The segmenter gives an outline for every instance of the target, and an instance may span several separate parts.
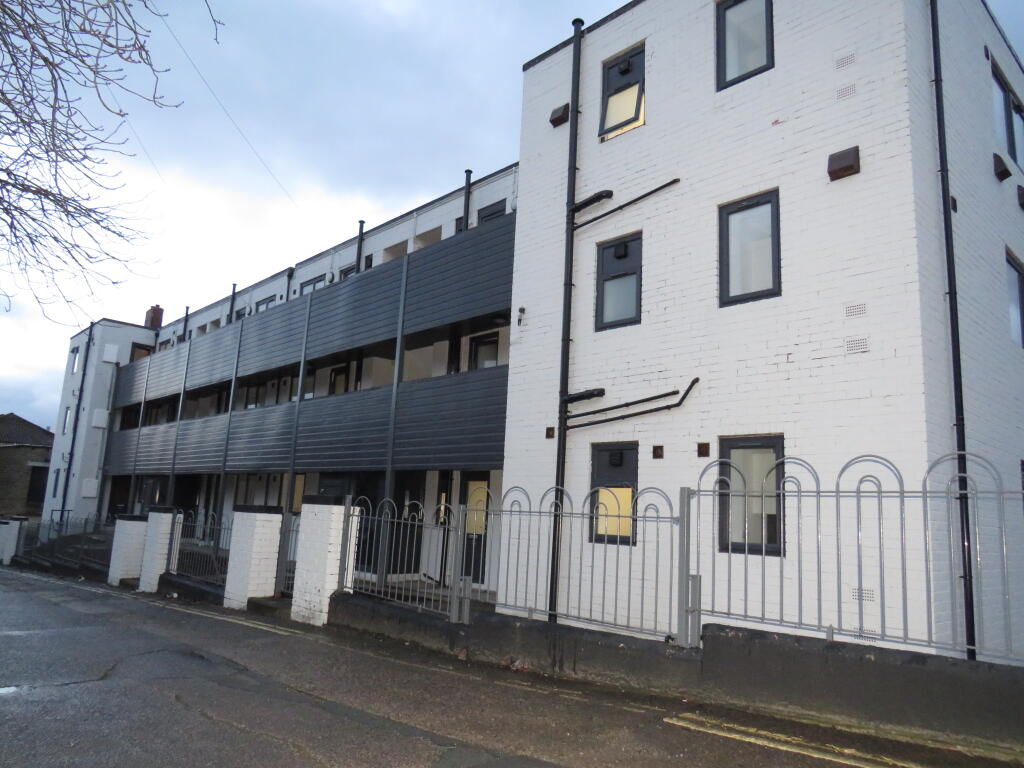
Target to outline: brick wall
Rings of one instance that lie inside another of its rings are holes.
[[[27,498],[31,473],[31,463],[46,464],[50,461],[50,447],[19,446],[0,447],[0,515],[38,515],[41,511],[38,505],[28,504]],[[47,488],[43,506],[49,501],[51,488]]]

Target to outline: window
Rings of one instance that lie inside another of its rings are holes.
[[[275,303],[275,296],[271,296],[256,302],[255,307],[255,312],[260,313],[273,307]]]
[[[170,348],[171,344],[171,339],[166,339],[159,342],[158,347],[157,346],[158,351],[164,351]]]
[[[338,277],[340,283],[347,279],[352,275],[355,274],[355,265],[353,265],[348,267],[341,269]]]
[[[57,467],[54,474],[54,480],[52,492],[52,497],[56,499],[58,489],[61,470]]]
[[[244,318],[246,314],[246,310],[243,308],[235,311],[235,320],[240,320]]]
[[[638,476],[638,443],[625,443],[592,444],[592,491],[590,495],[591,516],[590,521],[590,541],[595,543],[635,545],[635,500]]]
[[[608,138],[644,123],[644,47],[640,46],[604,64],[602,114],[600,132],[601,138]]]
[[[373,262],[373,254],[369,254],[364,257],[364,270],[368,270],[372,268]]]
[[[1018,346],[1024,346],[1024,267],[1020,266],[1012,257],[1008,256],[1006,264],[1006,278],[1008,297],[1009,319],[1011,337]]]
[[[497,332],[471,337],[469,341],[469,370],[475,370],[496,367],[498,363],[499,341],[499,334]]]
[[[300,284],[300,295],[305,295],[311,293],[316,290],[322,288],[326,285],[326,275],[320,275],[320,276],[304,282]]]
[[[79,363],[79,347],[76,346],[71,349],[71,373],[75,375],[78,371]]]
[[[68,430],[70,422],[71,410],[70,406],[65,407],[62,428],[62,434],[66,434]]]
[[[348,391],[348,380],[349,368],[348,364],[345,364],[332,368],[329,373],[328,390],[327,395],[341,394]]]
[[[207,331],[207,326],[208,325],[204,324],[199,326],[195,329],[195,333],[197,337],[206,335]]]
[[[506,207],[506,198],[481,208],[477,212],[478,226],[485,223],[499,219],[505,215]]]
[[[725,479],[719,490],[720,509],[719,522],[719,551],[734,553],[781,555],[782,525],[780,502],[784,469],[780,462],[784,454],[784,438],[780,435],[721,438],[719,455],[722,462],[720,476]]]
[[[716,7],[717,63],[717,89],[722,90],[774,67],[773,18],[772,0],[723,0]]]
[[[153,347],[133,342],[131,345],[130,357],[129,359],[131,363],[149,356],[153,351]]]
[[[781,282],[779,230],[779,192],[775,190],[722,206],[719,210],[719,237],[720,306],[781,295]]]
[[[1024,165],[1024,108],[1007,84],[1005,79],[998,68],[994,66],[992,91],[993,101],[993,116],[998,148],[1006,150],[1019,165]]]
[[[639,234],[622,239],[601,245],[598,249],[597,289],[595,329],[600,330],[640,323],[641,298],[642,238]]]

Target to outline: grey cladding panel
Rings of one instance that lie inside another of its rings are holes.
[[[146,378],[151,356],[118,368],[115,381],[113,406],[117,407],[142,402],[144,395]]]
[[[284,303],[259,314],[248,317],[242,322],[242,338],[239,363],[239,376],[270,370],[298,362],[301,356],[303,334],[309,297],[307,296]]]
[[[119,475],[131,474],[133,465],[139,431],[138,429],[120,431],[111,431],[108,437],[105,469],[106,474]]]
[[[486,468],[490,469],[503,467],[508,367],[501,366],[490,369],[400,384],[395,440],[394,466],[399,469]]]
[[[385,468],[387,437],[390,413],[390,386],[305,401],[300,408],[297,450],[297,467],[299,471],[344,471]]]
[[[155,353],[148,358],[150,362],[149,379],[147,388],[146,397],[149,401],[165,396],[180,392],[188,344],[179,344],[170,349]]]
[[[235,323],[224,328],[218,329],[203,336],[193,338],[190,343],[192,348],[189,359],[188,370],[186,377],[186,389],[192,389],[207,385],[230,380],[233,375],[238,335],[241,324]]]
[[[175,468],[175,473],[204,472],[217,472],[221,470],[225,441],[225,434],[228,418],[227,413],[202,419],[184,420],[180,423]]]
[[[229,472],[287,471],[290,465],[295,403],[287,403],[281,405],[234,412],[231,419],[227,468]]]
[[[176,430],[176,423],[171,423],[162,425],[138,428],[137,467],[137,474],[170,474]]]
[[[515,225],[515,214],[508,214],[500,219],[469,230],[410,255],[409,273],[406,301],[405,332],[409,333],[508,309],[511,305],[512,277]]]
[[[312,359],[335,352],[347,350],[395,337],[401,284],[402,261],[388,263],[351,277],[339,284],[315,292],[310,296],[313,302],[307,351],[307,358]]]

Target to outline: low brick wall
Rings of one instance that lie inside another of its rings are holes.
[[[1024,754],[1024,668],[911,652],[716,625],[704,625],[702,650],[491,613],[474,614],[472,625],[453,625],[440,617],[412,612],[390,603],[339,593],[332,598],[328,623],[380,634],[467,659],[662,695],[691,697],[765,712],[903,736],[912,735],[948,743],[993,742]]]

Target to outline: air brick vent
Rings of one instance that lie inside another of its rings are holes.
[[[875,590],[867,588],[861,588],[853,587],[851,592],[853,600],[863,602],[875,602]]]
[[[845,305],[845,316],[848,318],[865,316],[867,313],[867,308],[866,303],[853,303]]]
[[[850,84],[839,87],[836,92],[836,98],[838,102],[852,97],[856,95],[857,90],[855,82]]]
[[[834,63],[834,67],[837,71],[853,65],[856,61],[856,54],[852,52],[836,56]]]
[[[845,351],[847,355],[863,353],[868,352],[870,347],[868,337],[847,337],[845,340]]]

